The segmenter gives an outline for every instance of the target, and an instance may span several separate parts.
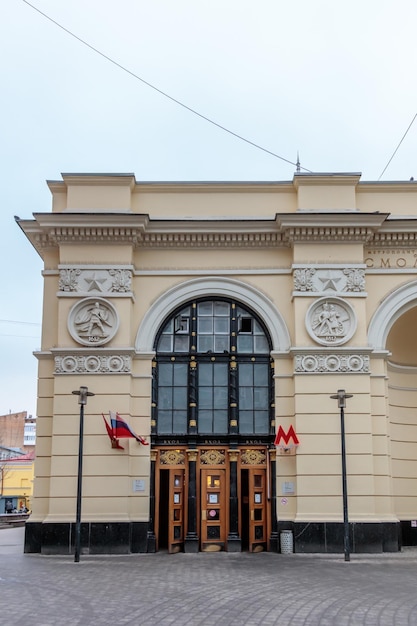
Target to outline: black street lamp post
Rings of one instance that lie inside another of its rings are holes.
[[[75,540],[75,551],[74,562],[79,562],[80,558],[81,530],[81,512],[82,490],[82,473],[83,451],[84,412],[84,407],[87,403],[87,397],[96,395],[93,393],[88,391],[88,387],[82,386],[77,390],[71,393],[79,396],[80,412],[79,446],[78,459],[78,471],[77,492],[76,515]]]
[[[346,407],[346,399],[352,397],[352,394],[346,394],[345,389],[339,389],[336,395],[332,395],[330,399],[336,399],[338,402],[338,408],[340,408],[341,428],[341,445],[342,467],[342,477],[343,499],[343,511],[344,533],[344,561],[350,561],[349,523],[348,516],[348,505],[347,484],[346,461],[345,431],[344,410]]]

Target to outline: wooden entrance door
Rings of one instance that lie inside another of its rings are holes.
[[[201,550],[206,552],[215,551],[226,550],[227,529],[226,490],[225,469],[201,469]]]
[[[248,497],[249,529],[249,552],[256,552],[268,550],[267,541],[268,526],[267,521],[267,494],[266,473],[266,469],[256,469],[252,468],[248,470]]]
[[[185,507],[184,496],[184,469],[169,469],[169,502],[168,513],[169,517],[168,528],[168,553],[175,553],[183,550],[184,534],[184,511]]]

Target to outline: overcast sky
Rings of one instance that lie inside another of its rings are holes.
[[[33,6],[129,71],[208,118],[285,159],[296,162],[298,150],[302,166],[314,172],[362,172],[362,181],[378,179],[417,112],[416,45],[417,2],[413,0],[266,0],[178,0],[32,0]],[[37,362],[31,353],[40,347],[40,327],[42,311],[42,262],[13,220],[14,215],[29,219],[33,212],[50,212],[52,200],[45,180],[60,179],[61,172],[133,172],[138,180],[292,180],[295,167],[242,141],[184,109],[81,43],[21,0],[0,0],[0,202],[0,230],[3,274],[0,320],[0,414],[25,410],[36,415]],[[381,180],[406,180],[416,176],[417,120],[412,125]]]

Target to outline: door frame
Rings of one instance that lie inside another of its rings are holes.
[[[196,515],[195,526],[198,536],[198,550],[202,549],[202,538],[201,534],[202,520],[202,470],[224,470],[225,480],[225,489],[223,505],[225,512],[226,535],[225,550],[228,551],[227,540],[230,529],[230,470],[231,458],[237,458],[238,529],[241,538],[243,525],[242,514],[242,477],[243,471],[248,471],[248,476],[260,470],[264,470],[264,516],[265,540],[266,550],[270,551],[271,519],[271,508],[272,504],[270,479],[271,461],[268,445],[242,445],[232,450],[226,445],[198,445],[193,451],[184,445],[176,447],[164,445],[155,447],[156,454],[155,489],[155,512],[154,529],[156,540],[156,550],[160,550],[161,537],[159,537],[160,517],[163,513],[160,500],[161,478],[161,471],[175,472],[181,469],[184,473],[182,522],[183,526],[183,544],[187,535],[188,527],[189,467],[191,460],[191,451],[196,459]],[[250,519],[247,526],[250,527]],[[249,552],[251,547],[249,542]]]

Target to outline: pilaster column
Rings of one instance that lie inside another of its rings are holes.
[[[154,524],[155,524],[155,481],[156,459],[157,453],[155,450],[151,450],[150,455],[150,487],[149,510],[149,519],[147,537],[147,552],[156,552],[156,540]]]
[[[270,551],[274,552],[278,552],[279,543],[278,540],[278,525],[277,514],[276,491],[276,448],[269,450],[270,474],[271,514],[271,524],[270,547]]]
[[[238,528],[239,513],[238,506],[237,471],[239,450],[229,450],[230,472],[229,512],[229,531],[227,548],[228,552],[241,552],[241,539],[239,535]]]
[[[196,478],[197,450],[191,449],[187,450],[188,460],[188,507],[187,530],[184,545],[184,552],[189,553],[197,553],[199,549],[199,538],[197,532],[197,489]]]

